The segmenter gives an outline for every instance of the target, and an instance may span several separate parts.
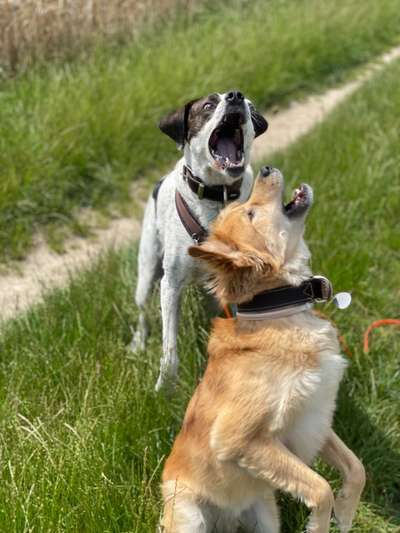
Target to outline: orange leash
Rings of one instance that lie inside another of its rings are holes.
[[[352,353],[343,335],[340,335],[339,338],[340,343],[342,348],[344,352],[348,357],[352,357]]]
[[[383,319],[372,322],[366,330],[364,334],[364,340],[363,347],[364,353],[368,353],[369,351],[369,335],[373,329],[383,326],[388,325],[395,325],[400,326],[400,319]]]
[[[232,315],[230,309],[228,305],[224,305],[223,308],[223,310],[225,314],[226,318],[232,318]]]

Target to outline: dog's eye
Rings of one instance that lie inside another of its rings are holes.
[[[214,109],[215,105],[214,103],[208,102],[203,105],[203,110],[210,111],[210,110]]]
[[[253,209],[249,209],[247,212],[248,217],[250,221],[252,221],[255,215],[255,210]]]

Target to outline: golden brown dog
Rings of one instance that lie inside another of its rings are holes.
[[[328,533],[333,508],[341,533],[349,532],[365,481],[363,465],[334,432],[331,427],[338,387],[346,364],[341,355],[336,331],[330,322],[315,315],[312,309],[298,307],[284,316],[263,316],[250,320],[240,317],[215,320],[208,348],[209,358],[206,371],[188,406],[183,425],[164,467],[162,489],[165,504],[161,529],[167,533],[234,532],[240,527],[247,532],[278,533],[279,519],[274,493],[278,489],[302,500],[311,510],[307,532]],[[262,291],[287,285],[297,286],[312,275],[308,265],[310,255],[303,238],[305,216],[312,201],[312,189],[305,185],[297,190],[293,199],[286,207],[282,204],[283,178],[278,170],[265,167],[257,178],[252,195],[246,203],[228,206],[214,223],[208,240],[200,246],[190,247],[189,254],[203,261],[211,275],[210,286],[222,304],[247,302]],[[343,477],[343,486],[335,500],[328,482],[309,466],[318,453],[325,462],[339,470]]]

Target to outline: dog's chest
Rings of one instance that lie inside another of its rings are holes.
[[[335,408],[337,392],[346,364],[342,356],[328,350],[325,350],[319,354],[320,364],[318,368],[305,371],[299,375],[293,377],[292,381],[288,380],[286,404],[291,407],[291,412],[283,429],[281,437],[285,445],[305,462],[310,463],[322,447],[327,437],[332,424],[332,420]]]

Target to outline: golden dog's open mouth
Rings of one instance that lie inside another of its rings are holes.
[[[303,184],[294,191],[292,199],[290,202],[283,206],[286,214],[289,217],[299,216],[304,214],[309,208],[312,204],[313,200],[313,192],[310,186]]]

